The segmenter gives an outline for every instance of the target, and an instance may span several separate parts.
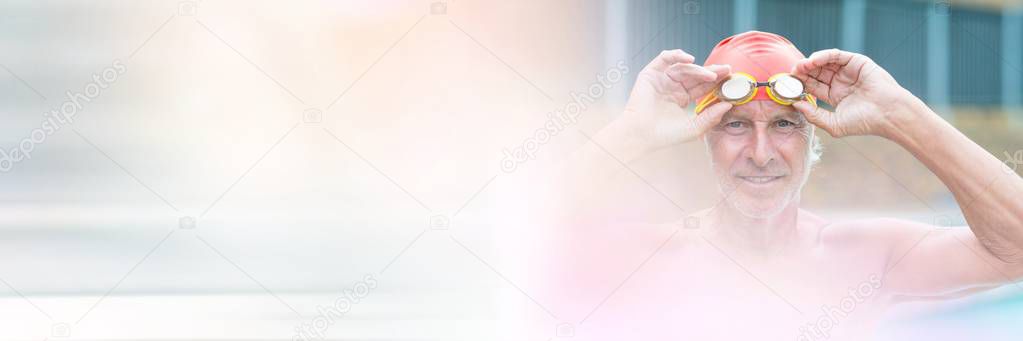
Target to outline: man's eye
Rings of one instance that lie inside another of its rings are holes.
[[[726,124],[726,127],[731,128],[741,128],[743,127],[743,123],[739,121],[733,121],[735,122],[730,122]]]
[[[784,120],[780,120],[782,121],[777,122],[777,126],[781,128],[790,128],[795,126],[795,123],[790,121]]]

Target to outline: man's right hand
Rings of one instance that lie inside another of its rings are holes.
[[[621,142],[629,145],[628,150],[634,154],[642,154],[658,149],[694,140],[720,122],[722,115],[732,107],[730,103],[720,102],[706,108],[698,116],[688,113],[687,107],[714,89],[718,82],[731,73],[730,67],[726,65],[712,65],[705,67],[692,63],[696,58],[681,50],[669,50],[661,53],[640,72],[631,93],[623,115],[611,124],[606,132],[627,140]],[[641,155],[622,155],[628,160]]]

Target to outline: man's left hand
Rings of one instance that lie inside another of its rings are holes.
[[[855,135],[875,135],[889,138],[895,133],[894,122],[901,115],[909,115],[908,105],[918,100],[907,90],[901,87],[891,75],[869,58],[863,55],[836,49],[817,51],[807,58],[798,62],[791,74],[804,82],[807,92],[830,104],[835,108],[834,112],[816,107],[804,100],[796,102],[792,105],[805,115],[807,120],[836,137]]]

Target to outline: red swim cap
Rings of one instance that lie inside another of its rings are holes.
[[[705,61],[704,66],[715,64],[730,65],[733,73],[740,72],[750,74],[759,82],[767,82],[769,78],[777,74],[790,72],[797,62],[805,57],[788,39],[776,34],[757,31],[748,31],[724,39],[715,46]],[[765,89],[759,89],[753,100],[771,100]],[[716,95],[712,92],[699,101],[701,103],[707,101],[717,101]],[[811,97],[807,99],[815,103]]]

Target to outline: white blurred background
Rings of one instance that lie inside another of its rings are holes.
[[[490,334],[496,298],[510,287],[483,262],[497,265],[491,219],[495,198],[509,176],[498,177],[502,149],[518,144],[546,119],[545,113],[567,102],[569,89],[583,89],[604,66],[599,38],[605,8],[582,2],[381,1],[203,1],[9,1],[2,3],[3,49],[3,121],[0,147],[16,148],[49,113],[67,100],[66,91],[81,92],[93,77],[120,60],[127,70],[76,114],[73,122],[34,146],[30,158],[0,176],[3,204],[0,208],[0,288],[4,338],[41,339],[66,336],[75,339],[152,338],[238,338],[291,339],[296,325],[314,318],[317,305],[329,305],[342,291],[369,273],[380,285],[327,335],[333,338],[433,338]],[[448,229],[427,230],[432,219],[448,220]],[[184,217],[194,217],[195,228],[180,228]]]

